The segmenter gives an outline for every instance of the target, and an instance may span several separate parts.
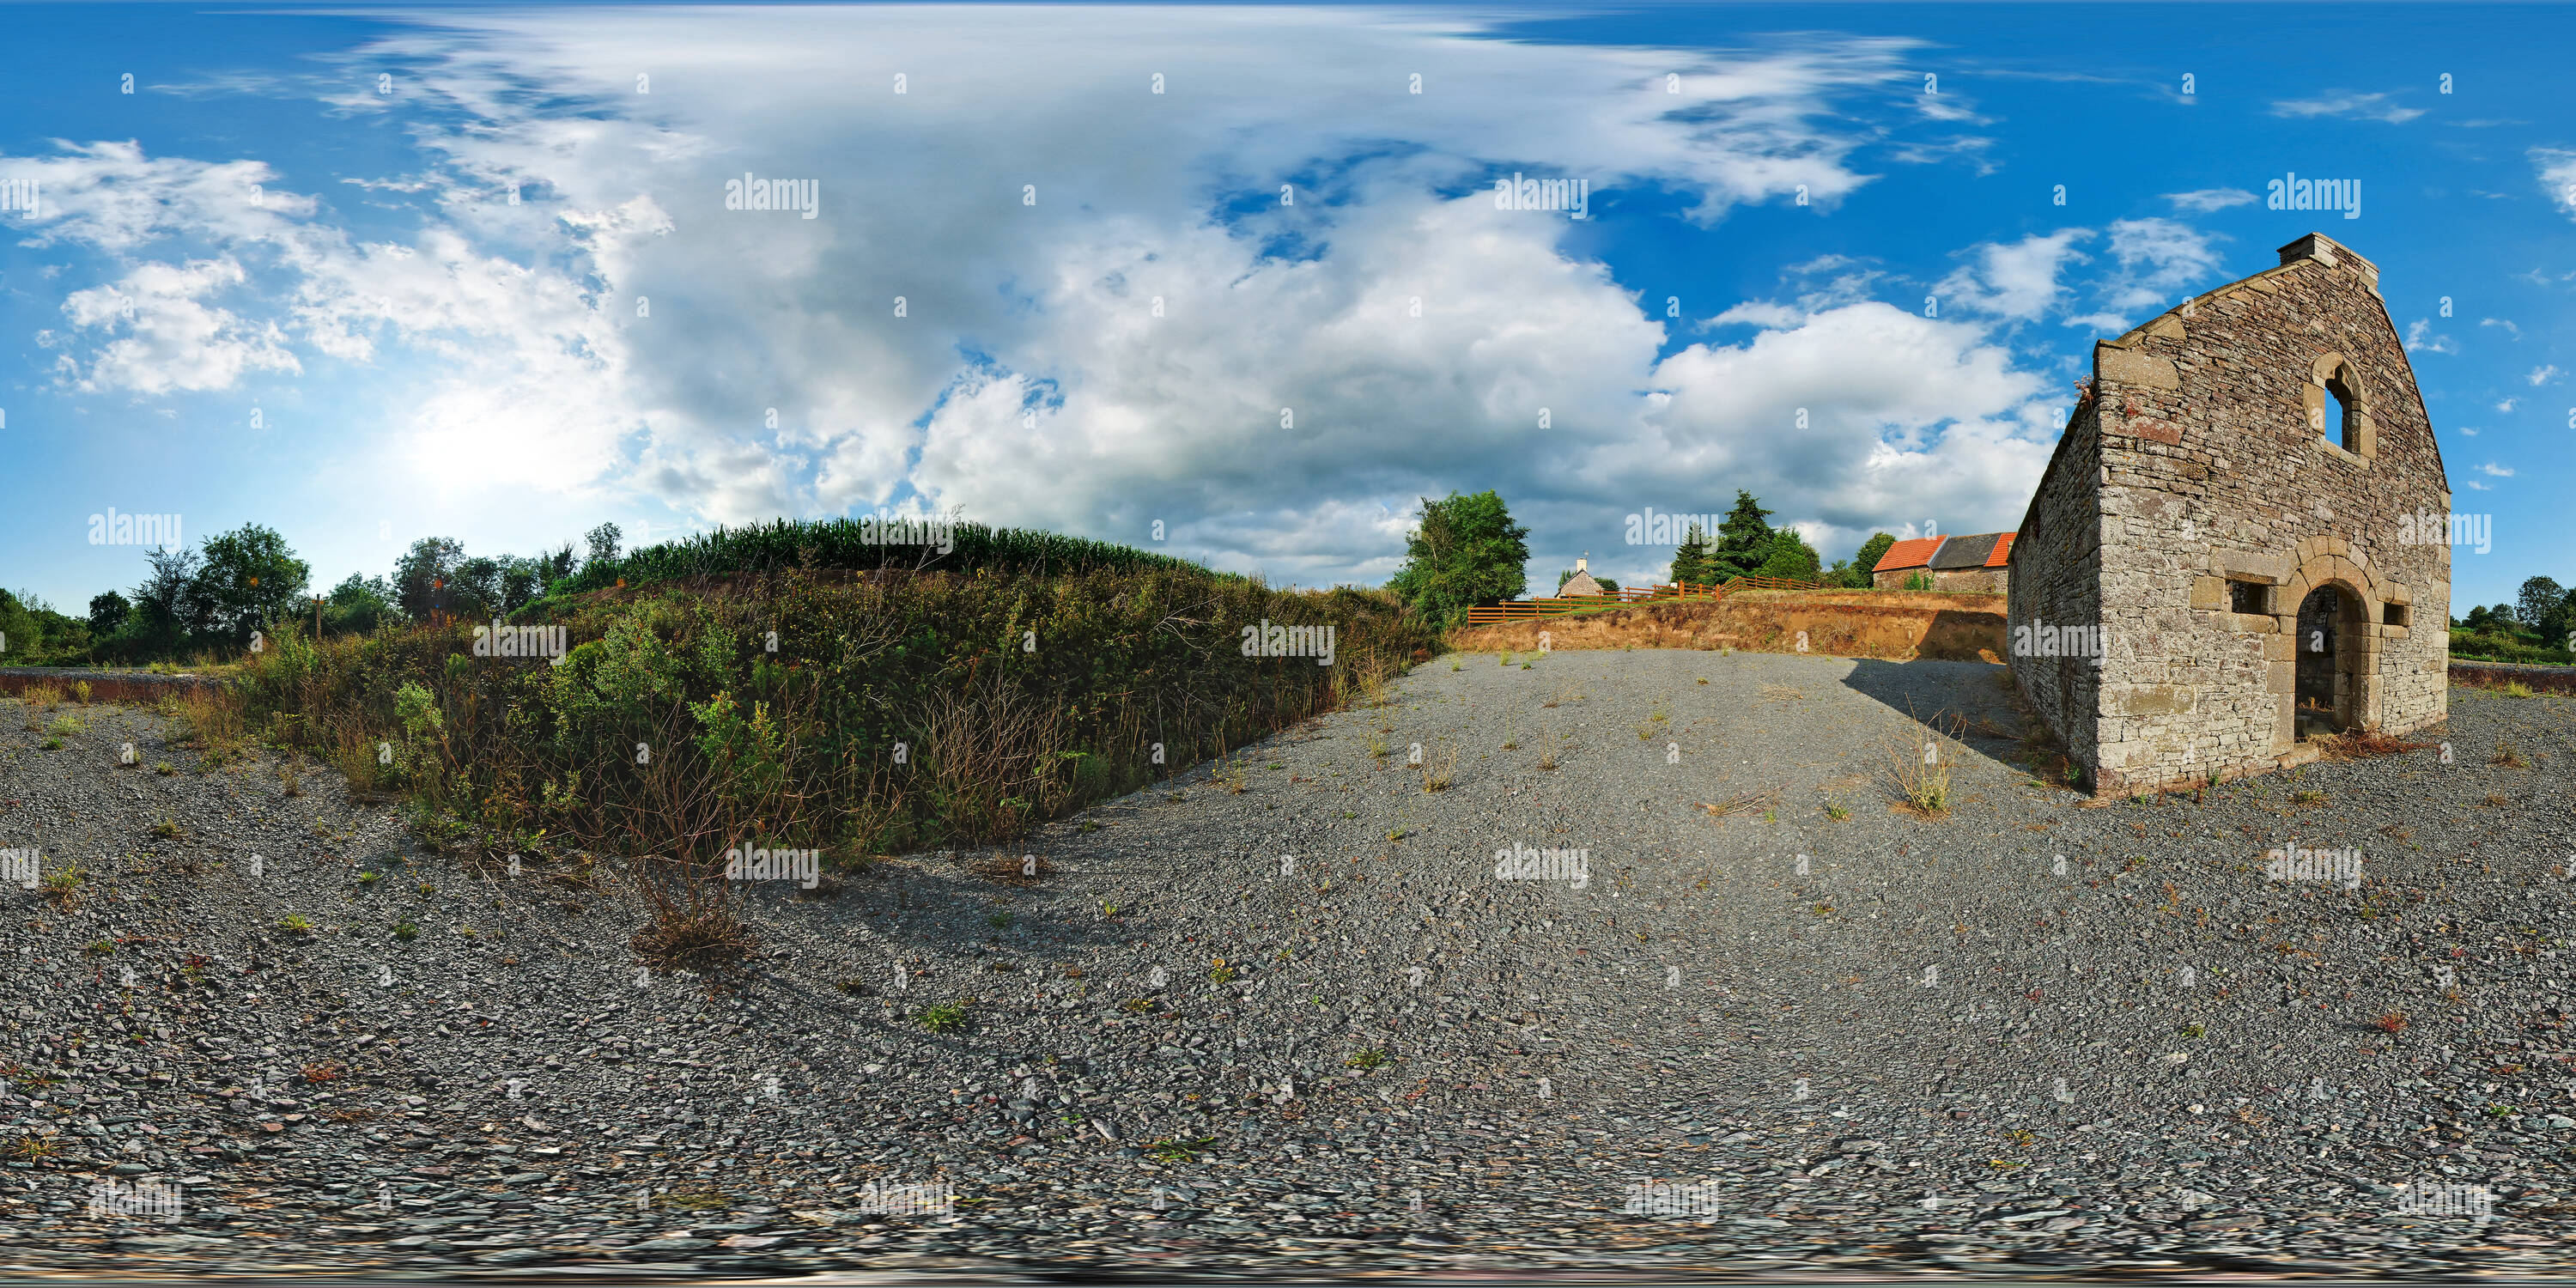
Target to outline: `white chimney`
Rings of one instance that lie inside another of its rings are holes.
[[[1584,555],[1578,558],[1576,572],[1581,573],[1587,571],[1588,563],[1588,550]]]

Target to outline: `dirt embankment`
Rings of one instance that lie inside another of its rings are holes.
[[[1902,660],[1921,658],[2002,662],[2007,648],[2005,597],[1997,594],[1858,592],[1743,592],[1720,601],[1648,603],[1604,611],[1469,628],[1452,635],[1452,646],[1466,650],[1538,649],[1542,630],[1551,649],[1644,648],[1734,649]]]

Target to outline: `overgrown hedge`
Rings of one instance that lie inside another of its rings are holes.
[[[709,594],[676,588],[547,604],[572,646],[563,664],[473,656],[473,627],[420,628],[315,644],[291,634],[246,665],[242,687],[252,724],[331,756],[361,789],[395,790],[480,824],[507,842],[540,848],[539,832],[612,852],[707,859],[738,843],[862,854],[1010,839],[1031,824],[1126,791],[1351,699],[1397,673],[1437,640],[1383,591],[1288,592],[1184,565],[1046,576],[992,572],[835,584],[792,573]],[[1336,626],[1335,663],[1242,656],[1241,627],[1262,622]]]
[[[802,569],[869,570],[882,568],[923,569],[959,574],[987,571],[1045,575],[1162,570],[1221,577],[1192,562],[1123,545],[1043,531],[992,528],[979,524],[955,523],[946,554],[935,546],[888,544],[863,521],[842,518],[816,522],[790,520],[728,528],[635,550],[624,557],[590,561],[573,577],[559,579],[548,588],[550,596],[574,595],[624,584],[631,587],[697,576],[768,573]]]

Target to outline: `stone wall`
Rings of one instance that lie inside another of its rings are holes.
[[[2097,408],[2088,400],[2075,410],[2029,507],[2009,555],[2007,596],[2011,671],[2018,688],[2075,761],[2089,766],[2095,763],[2097,726],[2093,716],[2097,677],[2092,658],[2068,654],[2068,628],[2098,628],[2100,621],[2101,494],[2098,487],[2100,442]]]
[[[2377,269],[2328,239],[2313,235],[2282,249],[2282,265],[2199,298],[2096,351],[2096,404],[2100,413],[2099,597],[2108,644],[2099,698],[2097,790],[2133,791],[2226,777],[2305,758],[2292,713],[2297,608],[2310,589],[2332,583],[2352,596],[2345,719],[2399,733],[2445,716],[2449,546],[2401,542],[2401,515],[2448,513],[2447,477],[2401,343],[2377,292]],[[2341,429],[2327,380],[2348,382],[2356,395],[2350,449],[2329,438]],[[2048,541],[2053,522],[2036,499],[2022,539]],[[2248,583],[2256,612],[2238,612],[2229,582]],[[2014,618],[2027,614],[2015,546]]]

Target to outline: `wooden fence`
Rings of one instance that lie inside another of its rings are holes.
[[[1744,590],[1811,590],[1828,588],[1819,582],[1756,576],[1739,576],[1721,584],[1682,583],[1625,589],[1599,596],[1537,598],[1470,607],[1467,620],[1469,625],[1485,625],[1663,600],[1717,601],[1729,593]]]

